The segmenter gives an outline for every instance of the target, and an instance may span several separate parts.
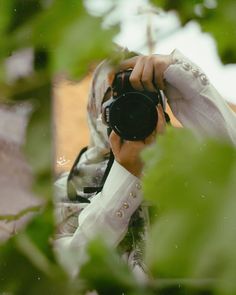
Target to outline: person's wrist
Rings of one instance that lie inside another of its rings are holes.
[[[135,176],[139,178],[140,178],[142,173],[143,163],[140,161],[133,163],[122,161],[117,160],[118,163],[122,166],[128,171]]]

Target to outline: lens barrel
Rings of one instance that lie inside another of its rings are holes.
[[[162,96],[158,88],[157,92],[139,91],[136,90],[130,85],[129,78],[132,71],[127,71],[116,74],[112,86],[113,97],[103,104],[103,121],[111,128],[123,139],[133,141],[143,140],[155,130],[158,119],[156,107],[158,103],[162,103]]]

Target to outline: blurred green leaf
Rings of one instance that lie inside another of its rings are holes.
[[[54,256],[52,248],[52,245],[50,241],[53,238],[55,229],[54,222],[53,207],[52,202],[47,202],[41,210],[32,220],[27,226],[27,227],[24,232],[40,250],[40,251],[46,255],[49,260],[50,258],[53,262],[54,260]],[[31,255],[35,255],[33,253],[32,251]]]
[[[122,261],[120,257],[113,248],[107,246],[105,242],[100,239],[96,239],[88,244],[88,255],[89,259],[87,263],[82,266],[80,274],[80,278],[85,280],[87,284],[91,289],[95,289],[101,294],[132,294],[129,292],[134,292],[134,294],[140,294],[146,295],[150,294],[145,288],[142,284],[137,281],[126,263]]]
[[[180,129],[169,129],[166,136],[159,137],[156,146],[145,152],[145,158],[147,165],[147,173],[144,180],[144,190],[146,198],[154,203],[158,208],[157,216],[152,229],[146,252],[146,260],[156,277],[177,278],[216,279],[215,289],[220,290],[221,294],[236,294],[236,285],[233,279],[236,267],[236,234],[236,218],[234,213],[236,209],[236,202],[235,198],[236,184],[234,180],[236,176],[236,153],[235,148],[227,144],[212,140],[199,141],[188,131]]]
[[[73,293],[68,293],[70,289],[69,283],[66,275],[60,267],[55,262],[54,254],[53,254],[49,239],[54,230],[53,223],[48,217],[52,215],[52,210],[48,210],[40,213],[28,226],[26,231],[18,234],[7,242],[1,245],[0,246],[0,292],[7,292],[19,295],[28,294],[55,294],[71,294]]]
[[[181,0],[177,1],[165,0],[151,0],[152,3],[157,6],[162,8],[167,11],[170,10],[176,10],[182,22],[182,24],[184,24],[189,21],[193,19],[193,18],[197,18],[197,16],[194,10],[197,4],[198,5],[203,5],[204,1],[205,0]]]
[[[113,36],[118,32],[118,27],[107,29],[102,29],[103,17],[93,17],[88,14],[85,9],[82,1],[68,0],[70,1],[55,1],[48,7],[39,13],[33,18],[31,18],[21,26],[15,29],[8,40],[8,52],[17,49],[15,48],[29,47],[33,45],[37,48],[41,48],[48,54],[50,69],[54,72],[62,71],[73,75],[73,77],[80,77],[87,69],[89,63],[96,60],[100,60],[110,54],[113,45],[112,40]]]
[[[53,165],[52,148],[52,138],[53,140],[52,131],[51,115],[52,113],[51,90],[51,83],[45,85],[35,90],[31,100],[33,104],[33,110],[28,127],[27,132],[27,139],[25,147],[25,151],[27,155],[29,161],[34,170],[35,178],[34,186],[34,190],[37,194],[41,195],[50,199],[52,198],[52,169]]]
[[[211,9],[208,13],[209,16],[201,18],[199,21],[202,27],[203,31],[210,32],[216,40],[218,51],[221,58],[224,63],[236,63],[236,46],[235,42],[231,42],[236,38],[236,22],[235,15],[234,11],[236,10],[236,1],[232,0],[221,1],[216,2],[218,3],[216,9]]]
[[[9,0],[1,0],[0,3],[0,38],[4,34],[8,25],[10,21],[10,17],[11,3]]]
[[[162,8],[167,11],[172,10],[177,12],[182,24],[183,25],[192,20],[196,21],[200,24],[203,31],[208,32],[215,38],[219,54],[221,58],[224,63],[236,63],[236,42],[232,42],[236,37],[236,21],[235,17],[236,5],[236,0],[214,0],[210,1],[196,0],[182,0],[178,1],[164,0],[151,0],[152,3]]]
[[[42,11],[44,1],[36,0],[26,0],[28,1],[22,0],[10,0],[12,1],[7,1],[11,4],[11,9],[10,13],[12,17],[11,18],[11,22],[9,25],[8,29],[8,33],[12,32],[13,31],[17,28],[23,25],[30,20],[36,15]]]
[[[79,77],[83,74],[88,70],[88,66],[93,60],[99,61],[107,57],[111,52],[114,46],[112,42],[113,36],[118,32],[118,28],[109,29],[103,30],[97,30],[97,28],[101,27],[101,18],[93,18],[90,16],[86,15],[81,17],[72,24],[65,33],[63,37],[62,41],[56,49],[53,56],[53,65],[54,71],[58,72],[67,70],[73,77]],[[85,39],[84,36],[90,36]]]
[[[31,105],[32,109],[27,130],[27,139],[24,148],[29,163],[33,169],[34,177],[35,175],[34,188],[35,193],[48,199],[52,199],[52,169],[53,165],[52,148],[52,125],[51,121],[52,109],[52,101],[51,97],[52,95],[51,84],[45,72],[42,72],[43,76],[39,74],[31,77],[20,82],[16,82],[14,87],[10,89],[9,95],[11,95],[11,99],[18,102],[22,100],[24,101],[28,100]]]

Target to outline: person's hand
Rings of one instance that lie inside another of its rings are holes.
[[[151,135],[148,136],[145,140],[141,141],[123,141],[113,130],[111,133],[109,139],[111,148],[113,152],[115,160],[126,169],[135,176],[140,177],[143,167],[143,163],[141,159],[140,154],[143,149],[149,145],[154,142],[157,134],[161,134],[164,132],[166,123],[164,113],[161,105],[159,103],[157,109],[158,116],[158,120],[156,128]]]
[[[130,82],[132,87],[140,91],[145,90],[152,92],[156,92],[156,85],[162,90],[166,89],[165,88],[164,77],[164,73],[167,68],[171,63],[172,59],[171,55],[153,55],[145,56],[139,55],[141,56],[136,56],[129,59],[122,61],[119,67],[119,70],[122,71],[129,69],[133,69],[130,78]]]

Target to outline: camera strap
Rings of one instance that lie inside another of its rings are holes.
[[[167,114],[164,110],[164,114],[165,118],[167,124],[170,124],[170,118],[168,114],[168,112]]]
[[[112,151],[113,150],[110,150],[110,154],[106,169],[103,176],[101,183],[101,185],[99,188],[98,186],[96,192],[99,193],[102,189],[104,185],[110,171],[114,161],[114,155]]]
[[[87,203],[91,202],[88,199],[77,194],[76,189],[74,186],[73,182],[73,178],[76,174],[76,168],[79,161],[82,155],[87,149],[87,147],[86,147],[81,150],[74,163],[70,171],[67,181],[67,194],[69,199],[78,201],[82,203]],[[108,161],[107,166],[101,181],[101,185],[98,187],[85,187],[83,188],[83,192],[88,194],[99,193],[102,189],[113,164],[114,160],[114,156],[112,150],[110,150],[109,160]]]
[[[82,148],[79,154],[74,162],[74,163],[69,173],[67,180],[67,195],[70,200],[73,200],[78,201],[82,203],[88,203],[91,202],[87,199],[83,197],[78,195],[74,184],[73,181],[73,177],[76,175],[77,171],[77,165],[80,159],[84,152],[86,152],[86,151],[88,147],[83,147],[85,148]]]
[[[94,193],[98,193],[102,191],[100,190],[102,190],[109,173],[111,169],[112,165],[114,161],[114,156],[112,151],[110,149],[110,154],[106,169],[103,176],[101,181],[101,185],[98,187],[84,187],[83,189],[84,193],[89,193],[87,194],[92,193],[90,194]]]

